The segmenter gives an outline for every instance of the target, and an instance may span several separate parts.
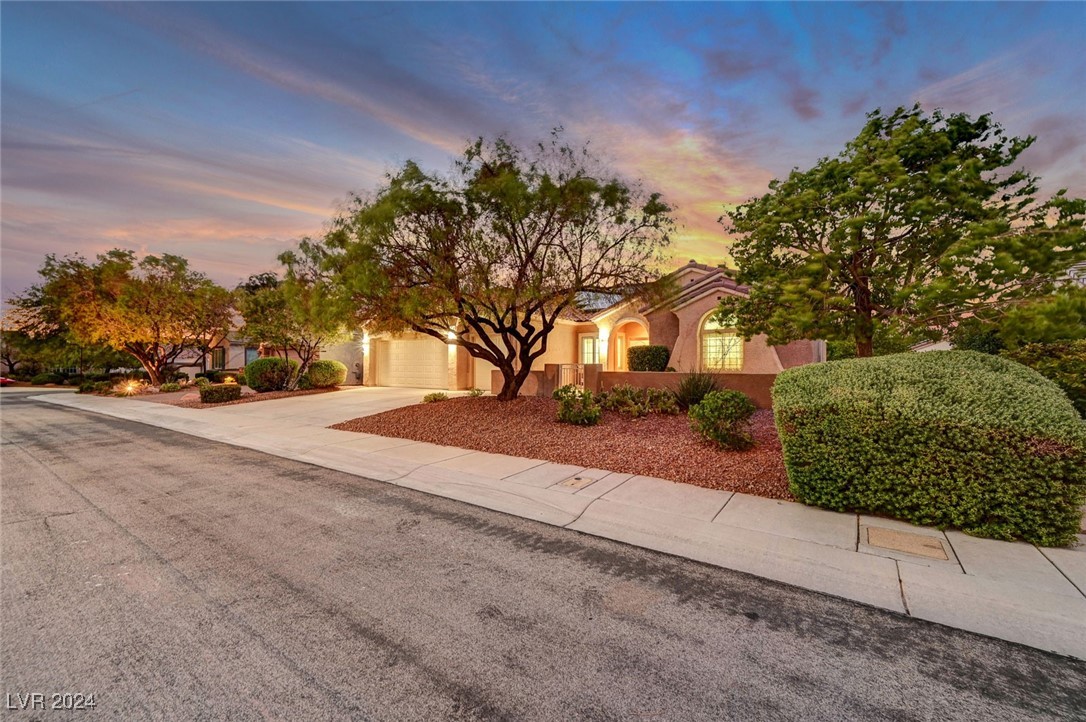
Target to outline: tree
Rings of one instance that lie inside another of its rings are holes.
[[[28,321],[22,330],[32,334],[64,333],[75,343],[88,345],[103,344],[131,355],[144,367],[153,385],[163,383],[170,365],[184,350],[196,347],[199,335],[207,326],[196,327],[194,320],[207,316],[206,301],[216,296],[213,283],[204,275],[190,270],[185,259],[175,255],[147,256],[138,261],[133,251],[115,249],[98,256],[94,264],[77,255],[60,258],[48,254],[39,273],[44,281],[11,303],[27,312]]]
[[[499,400],[514,399],[531,371],[532,362],[546,352],[548,336],[561,316],[586,292],[637,294],[653,279],[671,228],[670,209],[657,194],[647,194],[614,176],[584,147],[577,149],[563,143],[558,132],[526,152],[502,137],[490,142],[480,139],[467,148],[448,177],[426,172],[413,162],[404,163],[371,198],[354,197],[345,213],[336,219],[321,245],[322,266],[339,288],[340,307],[370,333],[414,331],[463,348],[474,357],[490,362],[504,375]]]
[[[300,363],[287,384],[288,389],[295,389],[324,346],[339,341],[344,337],[342,315],[332,300],[330,290],[319,267],[322,257],[318,247],[303,242],[298,249],[281,254],[279,259],[288,269],[282,282],[272,273],[252,276],[236,290],[245,324],[239,334],[251,342],[265,344],[281,350],[284,357],[292,350]]]
[[[769,193],[743,204],[730,214],[731,231],[742,235],[731,250],[739,269],[738,280],[752,287],[748,299],[730,299],[721,305],[722,315],[736,315],[741,332],[748,336],[765,332],[772,344],[799,339],[853,340],[857,356],[872,356],[876,327],[889,326],[902,336],[940,337],[964,317],[980,314],[1001,315],[1034,298],[1052,293],[1061,275],[1074,263],[1086,257],[1086,201],[1058,196],[1041,203],[1034,198],[1038,179],[1023,170],[1007,171],[1035,138],[1009,138],[987,114],[974,119],[962,114],[924,113],[918,105],[886,115],[877,110],[869,114],[865,127],[837,158],[824,158],[807,172],[793,171],[785,181],[772,181]]]
[[[207,358],[213,349],[219,346],[227,339],[232,328],[235,309],[235,296],[229,290],[213,284],[209,284],[196,289],[193,301],[193,313],[190,319],[193,335],[193,347],[200,355],[201,370],[207,371]]]

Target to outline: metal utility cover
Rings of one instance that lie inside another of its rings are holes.
[[[948,560],[949,558],[940,540],[930,536],[876,527],[868,527],[868,543],[873,546],[940,560]]]

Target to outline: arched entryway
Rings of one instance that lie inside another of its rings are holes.
[[[611,333],[608,351],[608,368],[618,371],[628,371],[627,352],[630,347],[649,345],[649,335],[646,323],[638,319],[626,319],[616,324]]]

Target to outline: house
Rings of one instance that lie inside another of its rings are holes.
[[[548,350],[537,360],[532,374],[542,374],[547,365],[563,367],[598,367],[605,388],[619,381],[611,375],[627,373],[627,349],[648,344],[665,345],[671,350],[669,366],[679,372],[701,371],[772,378],[786,368],[825,360],[825,343],[818,341],[800,341],[781,346],[770,346],[763,335],[746,341],[734,330],[712,320],[719,301],[727,295],[747,295],[748,289],[735,281],[728,269],[700,264],[693,260],[670,275],[674,292],[662,302],[647,304],[636,299],[607,304],[608,297],[593,298],[601,308],[572,310],[561,318],[548,338]],[[471,357],[464,349],[421,334],[372,337],[364,334],[356,347],[361,353],[360,365],[365,385],[414,387],[440,389],[495,388],[496,370],[490,363]],[[545,388],[539,380],[525,386],[524,394]]]

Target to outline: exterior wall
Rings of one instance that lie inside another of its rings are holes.
[[[579,362],[579,342],[580,334],[585,333],[596,335],[597,327],[593,323],[577,324],[561,323],[555,327],[548,337],[547,351],[534,362],[533,369],[541,372],[546,364],[570,364]],[[492,386],[492,376],[497,370],[494,365],[484,360],[472,357],[464,351],[468,363],[474,368],[467,371],[465,377],[474,387],[488,389]]]
[[[820,341],[810,341],[802,340],[783,345],[774,347],[783,368],[790,368],[807,364],[820,362],[825,360],[825,343]]]
[[[679,335],[679,321],[677,315],[669,310],[658,310],[646,316],[649,324],[650,344],[666,346],[674,351]]]
[[[676,390],[681,380],[691,374],[674,372],[602,372],[599,376],[599,386],[592,391],[609,391],[616,385],[627,384],[640,388],[663,388]],[[772,408],[771,390],[777,374],[735,373],[716,374],[720,387],[739,391],[747,395],[758,408]]]
[[[705,297],[674,311],[679,325],[678,339],[673,349],[669,365],[681,372],[700,370],[701,334],[701,327],[704,317],[716,308],[720,299],[726,295],[725,290]],[[784,368],[773,347],[769,346],[764,335],[759,335],[744,343],[743,356],[743,367],[741,371],[729,372],[729,374],[777,374]]]
[[[364,357],[360,335],[356,335],[349,340],[322,348],[320,356],[322,359],[339,361],[347,367],[347,375],[344,385],[358,385],[362,383]]]
[[[521,389],[520,394],[523,396],[537,396],[542,395],[543,385],[543,370],[533,370],[529,375]],[[489,387],[491,393],[497,395],[501,391],[503,384],[503,379],[502,375],[498,370],[494,370],[491,374],[491,381]]]

